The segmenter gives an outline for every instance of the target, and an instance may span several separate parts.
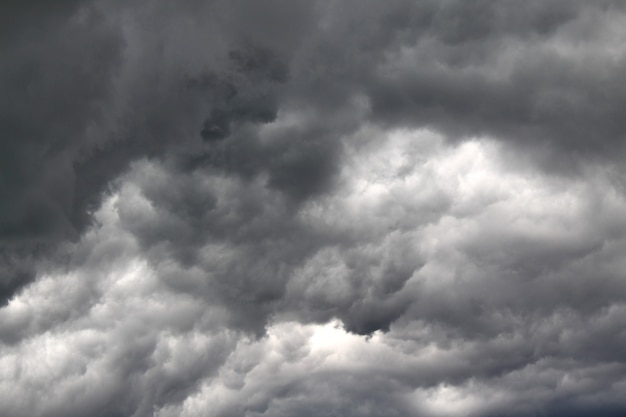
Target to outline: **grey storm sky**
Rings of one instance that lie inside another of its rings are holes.
[[[531,0],[358,0],[6,1],[0,10],[0,417],[398,416],[453,417],[625,415],[626,408],[626,3],[621,1]]]

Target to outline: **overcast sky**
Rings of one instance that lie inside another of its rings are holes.
[[[0,416],[5,417],[506,417],[626,416],[626,2],[615,0],[84,0],[4,0],[0,6]]]

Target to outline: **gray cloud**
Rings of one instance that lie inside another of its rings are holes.
[[[24,398],[37,392],[39,384],[56,386],[53,395],[13,405],[13,415],[77,415],[98,407],[107,415],[206,415],[307,415],[342,412],[347,415],[523,415],[598,412],[622,409],[624,293],[621,277],[625,226],[620,214],[626,203],[600,172],[583,180],[530,176],[526,170],[510,170],[492,142],[471,142],[451,148],[434,132],[365,130],[343,139],[345,159],[336,191],[293,207],[293,201],[267,182],[198,171],[174,174],[163,164],[145,162],[135,165],[119,190],[96,214],[100,226],[66,248],[68,269],[52,269],[3,309],[0,320],[4,351],[4,395]],[[42,359],[42,348],[55,352],[44,369],[25,364]],[[80,402],[67,402],[86,384]],[[386,138],[364,144],[362,138]]]
[[[0,106],[0,298],[0,399],[9,416],[157,416],[405,415],[448,416],[621,414],[624,409],[624,252],[626,241],[622,125],[625,19],[623,5],[613,1],[388,1],[273,1],[260,3],[240,0],[167,4],[163,2],[65,2],[53,7],[42,2],[29,9],[13,1],[2,8],[0,87],[9,99]]]
[[[483,2],[469,7],[460,2],[407,2],[399,0],[387,5],[320,2],[274,2],[258,9],[247,2],[194,2],[179,8],[140,2],[134,6],[64,3],[56,8],[42,5],[29,10],[10,2],[6,9],[24,24],[7,25],[6,60],[0,75],[12,101],[5,104],[3,128],[2,246],[49,242],[81,234],[108,183],[127,169],[130,162],[141,157],[158,157],[181,148],[202,161],[201,137],[210,142],[235,134],[234,126],[273,121],[280,108],[306,107],[317,120],[298,133],[299,140],[286,137],[281,149],[260,149],[256,143],[232,145],[231,169],[251,176],[269,168],[273,185],[299,201],[331,187],[341,153],[336,140],[346,129],[354,130],[364,118],[391,126],[430,126],[458,140],[475,134],[486,134],[531,151],[549,169],[570,171],[589,159],[622,161],[620,111],[622,104],[619,5],[614,2],[535,2],[522,6],[512,2]],[[356,115],[350,110],[355,98],[369,109]]]
[[[22,16],[25,24],[14,27],[10,34],[15,40],[3,44],[3,55],[8,57],[0,69],[0,80],[10,100],[4,102],[2,125],[2,163],[0,243],[12,258],[20,255],[19,246],[27,252],[35,247],[52,245],[60,240],[77,237],[91,221],[90,216],[100,203],[100,198],[110,182],[127,169],[131,161],[144,157],[157,157],[182,150],[201,152],[203,138],[209,142],[216,138],[211,129],[224,130],[217,136],[226,136],[233,124],[265,123],[274,119],[277,109],[275,87],[285,82],[286,70],[273,51],[245,43],[247,39],[207,42],[205,51],[200,53],[192,42],[198,36],[205,38],[215,36],[215,30],[206,30],[196,18],[189,33],[177,32],[179,21],[189,18],[193,10],[177,11],[171,22],[161,22],[167,12],[160,5],[138,4],[138,10],[115,9],[105,6],[85,4],[79,7],[42,8],[27,11],[19,6],[8,6],[16,16]],[[3,280],[3,292],[9,296],[21,282],[18,269]],[[164,32],[153,33],[160,23],[164,26]],[[141,12],[150,17],[145,22]]]

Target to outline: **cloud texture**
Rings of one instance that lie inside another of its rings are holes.
[[[114,1],[6,3],[1,11],[0,117],[0,403],[7,417],[36,416],[170,417],[223,416],[619,416],[625,411],[626,244],[624,143],[626,9],[617,1],[310,1],[193,1],[178,3],[139,0],[131,3]]]

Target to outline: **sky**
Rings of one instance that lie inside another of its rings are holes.
[[[161,0],[4,0],[0,6],[0,411],[2,417],[563,417],[626,416],[626,2],[615,0],[188,0],[176,2]]]

